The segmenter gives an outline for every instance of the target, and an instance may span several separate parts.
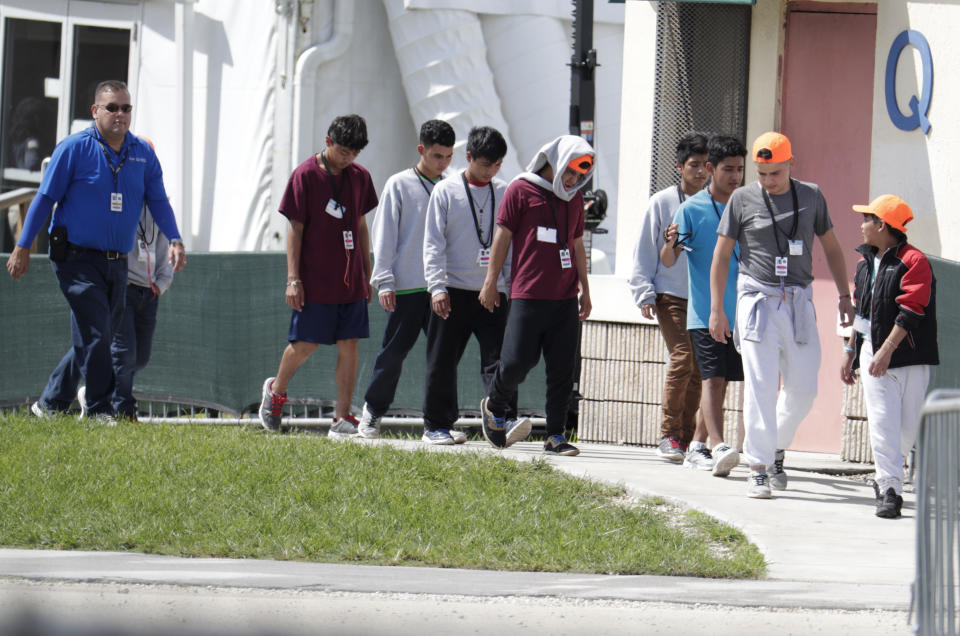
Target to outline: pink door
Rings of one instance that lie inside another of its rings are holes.
[[[793,176],[802,180],[817,183],[824,193],[837,236],[844,249],[850,285],[858,256],[853,250],[863,241],[859,228],[861,216],[851,211],[851,204],[869,202],[869,188],[876,19],[876,5],[860,3],[791,2],[788,6],[781,105],[781,131],[790,138],[796,160]],[[810,414],[799,428],[792,447],[797,450],[840,453],[842,384],[838,375],[843,342],[837,334],[837,291],[819,243],[814,250],[814,294],[822,352],[822,361],[818,379],[818,397]]]

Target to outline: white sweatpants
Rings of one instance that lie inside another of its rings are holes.
[[[868,371],[873,355],[872,344],[865,339],[861,348],[859,373],[863,386],[877,482],[882,493],[892,486],[897,494],[902,494],[905,458],[913,446],[917,435],[930,374],[930,365],[917,365],[888,369],[886,374],[880,377],[872,377]]]
[[[745,340],[743,330],[739,335],[744,374],[744,422],[745,426],[744,457],[749,466],[763,465],[768,467],[774,463],[776,449],[789,447],[800,423],[810,411],[817,393],[817,376],[821,359],[820,345],[812,301],[805,303],[805,309],[810,312],[805,323],[807,327],[806,344],[797,344],[794,334],[793,303],[768,296],[765,300],[766,324],[760,342]],[[740,329],[740,316],[746,315],[746,308],[741,308],[746,298],[742,294],[738,300],[737,316]]]

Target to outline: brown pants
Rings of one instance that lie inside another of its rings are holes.
[[[692,440],[696,426],[696,413],[699,406],[701,394],[701,378],[691,339],[686,327],[687,300],[666,294],[658,294],[656,298],[656,317],[670,356],[663,389],[662,408],[661,438],[674,435],[683,443],[688,443]]]

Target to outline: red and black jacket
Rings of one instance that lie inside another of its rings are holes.
[[[874,263],[878,248],[865,244],[856,249],[863,256],[857,265],[854,281],[854,301],[857,315],[870,320],[872,342],[877,346],[883,343],[895,325],[900,325],[908,333],[891,356],[890,368],[924,364],[939,365],[935,303],[936,281],[928,259],[920,250],[903,241],[885,252],[881,259],[874,284],[871,285]],[[854,368],[858,367],[863,335],[857,333],[857,354],[854,359]]]

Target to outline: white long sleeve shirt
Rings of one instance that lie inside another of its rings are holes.
[[[419,176],[412,168],[392,175],[385,184],[371,227],[371,231],[374,259],[370,283],[381,292],[392,291],[399,292],[426,288],[423,263],[423,248],[426,214],[430,193],[435,187],[428,179]]]
[[[655,304],[656,294],[666,293],[679,298],[687,298],[688,294],[687,262],[686,253],[681,251],[673,267],[666,267],[660,260],[660,251],[665,242],[664,232],[670,224],[681,202],[681,195],[677,186],[671,186],[654,194],[650,199],[642,220],[639,234],[634,250],[634,265],[629,284],[636,306]]]

